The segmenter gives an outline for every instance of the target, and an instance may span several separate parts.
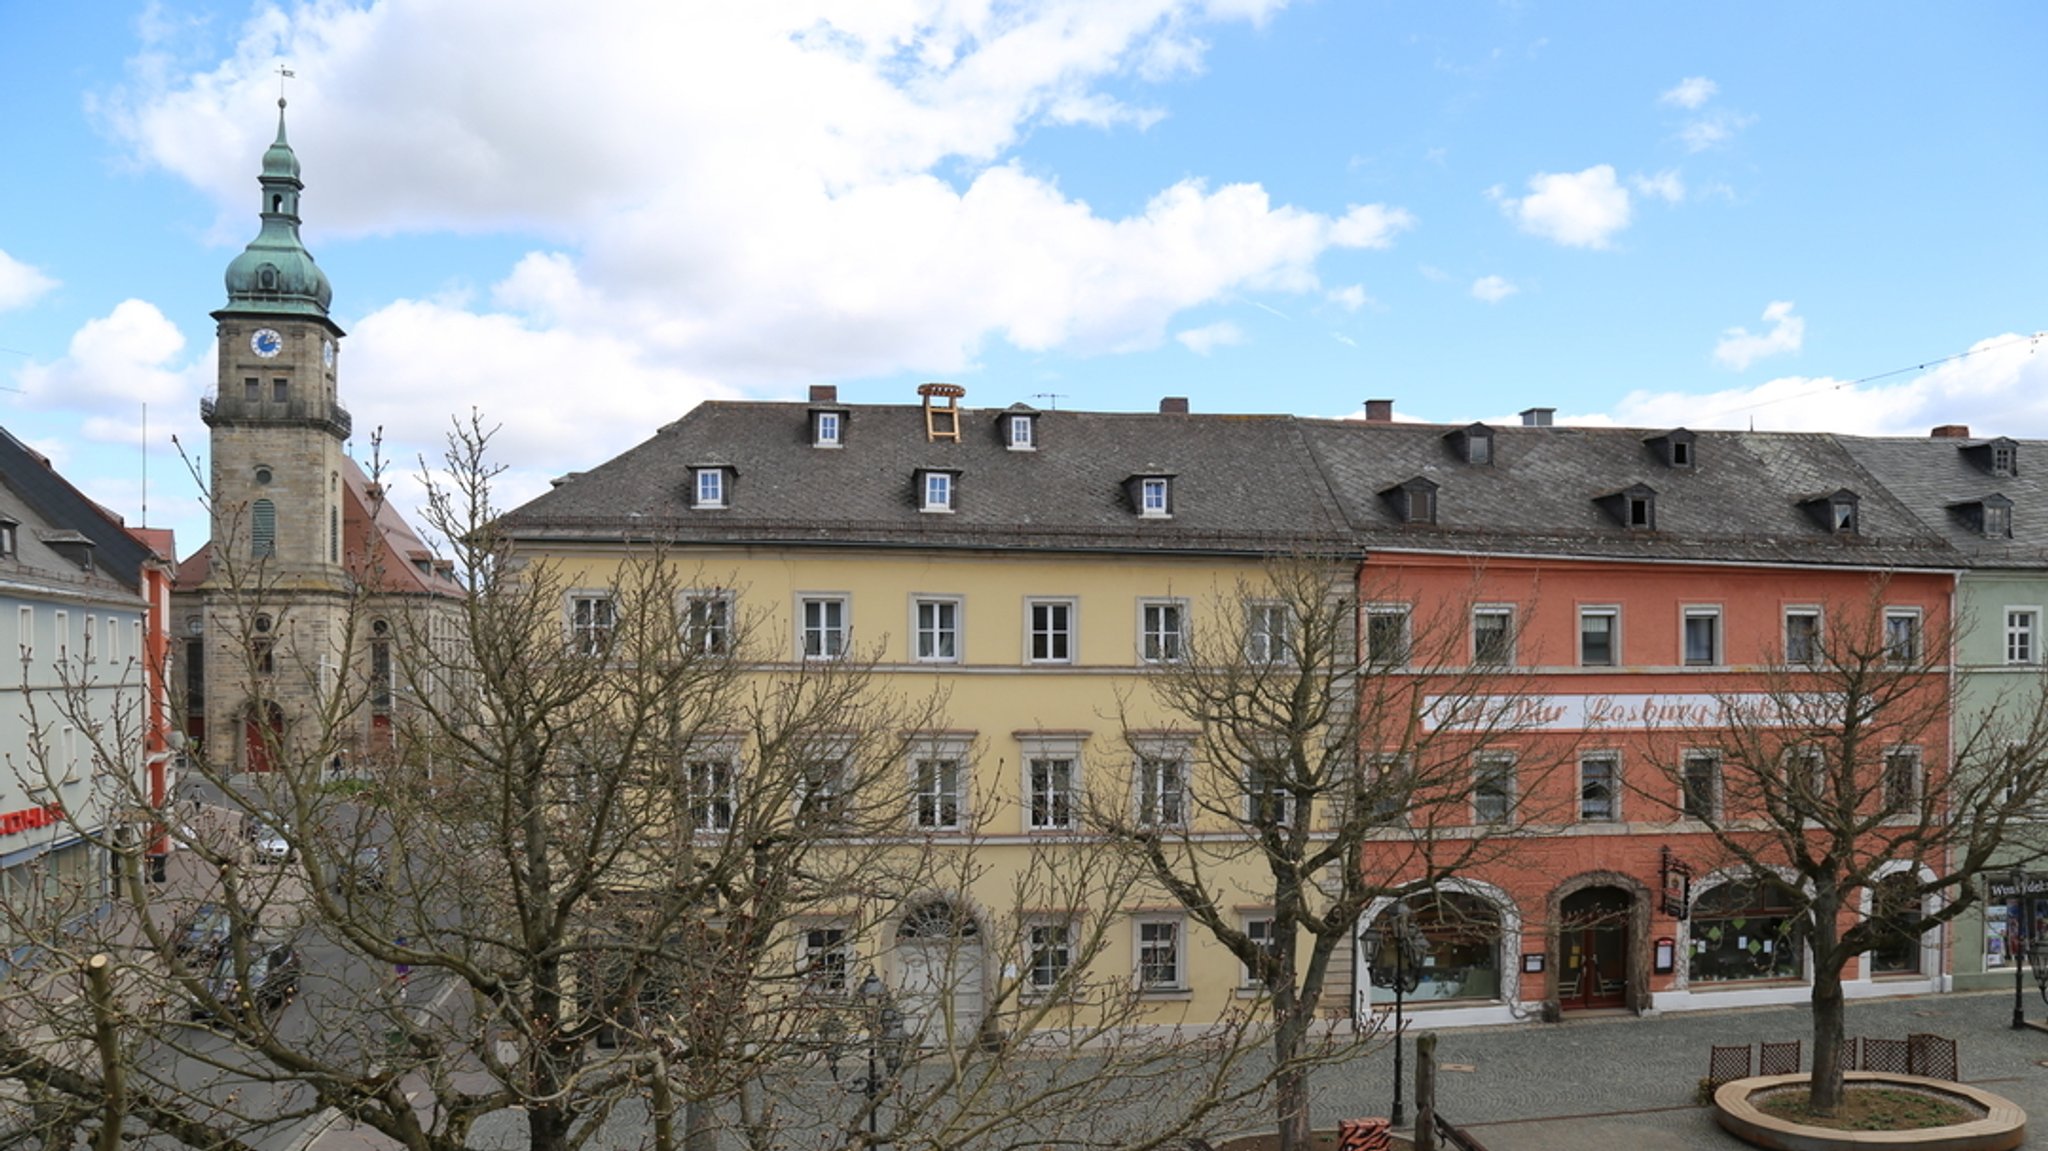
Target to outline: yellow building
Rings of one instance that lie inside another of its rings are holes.
[[[902,735],[903,795],[891,829],[907,850],[930,848],[929,865],[878,922],[853,923],[822,915],[791,933],[792,960],[842,985],[872,968],[895,988],[914,1029],[1005,1027],[1003,1017],[1085,954],[1095,977],[1132,991],[1133,1021],[1172,1026],[1223,1019],[1250,999],[1248,973],[1155,886],[1118,886],[1089,825],[1105,804],[1139,822],[1211,831],[1194,798],[1194,722],[1162,711],[1143,680],[1152,665],[1176,660],[1212,610],[1237,611],[1273,556],[1342,546],[1343,521],[1291,417],[1192,416],[1172,398],[1155,414],[965,409],[954,387],[927,384],[917,405],[842,405],[832,387],[813,388],[809,403],[705,403],[646,442],[504,517],[498,527],[521,556],[554,564],[565,579],[562,612],[570,642],[597,638],[614,620],[615,573],[625,556],[659,544],[690,573],[679,609],[702,642],[719,643],[729,621],[752,621],[752,659],[764,675],[793,675],[822,661],[873,659],[886,692],[906,701],[938,697],[943,718]],[[1218,853],[1239,922],[1259,936],[1261,859]],[[1344,947],[1326,1003],[1349,1003],[1351,951]],[[714,790],[725,785],[727,767],[691,763],[692,779]],[[718,834],[721,808],[699,802],[693,811],[703,833]],[[732,772],[749,771],[744,740],[734,740]]]

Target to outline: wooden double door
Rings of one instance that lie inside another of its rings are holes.
[[[1560,1008],[1568,1011],[1623,1007],[1627,1006],[1632,896],[1618,887],[1590,887],[1566,897],[1561,905],[1559,996]]]

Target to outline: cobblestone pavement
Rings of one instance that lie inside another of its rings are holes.
[[[1708,1109],[1691,1104],[1698,1080],[1706,1074],[1709,1046],[1795,1039],[1803,1041],[1803,1068],[1811,1065],[1809,1012],[1801,1006],[1682,1013],[1641,1018],[1622,1015],[1558,1023],[1439,1031],[1439,1108],[1447,1118],[1471,1131],[1491,1151],[1730,1151],[1745,1146],[1715,1127]],[[2008,1098],[2036,1117],[2048,1115],[2048,1032],[2011,1029],[2011,993],[1981,992],[1853,1002],[1848,1006],[1847,1035],[1895,1038],[1926,1032],[1956,1039],[1962,1078]],[[1318,1073],[1313,1084],[1314,1125],[1333,1128],[1340,1119],[1388,1114],[1391,1100],[1392,1052],[1382,1043],[1370,1055]],[[370,1133],[338,1125],[312,1125],[288,1147],[295,1151],[385,1151],[393,1145]],[[474,1145],[520,1145],[519,1125],[503,1114],[479,1126]],[[1413,1037],[1427,1028],[1412,1023],[1405,1058],[1410,1090],[1406,1097],[1412,1120]],[[2027,989],[2028,1017],[2042,1021],[2048,1014],[2030,980]],[[2048,1146],[2048,1137],[2034,1136],[2028,1146]]]
[[[1647,1018],[1617,1017],[1438,1032],[1438,1107],[1447,1119],[1472,1131],[1490,1151],[1685,1151],[1742,1147],[1713,1124],[1710,1110],[1690,1104],[1698,1080],[1706,1074],[1710,1045],[1794,1039],[1805,1041],[1803,1069],[1811,1067],[1810,1016],[1804,1005],[1662,1015]],[[1957,1040],[1962,1079],[2009,1098],[2035,1117],[2048,1114],[2048,1032],[2011,1029],[2011,993],[1985,992],[1850,1002],[1845,1033],[1901,1039],[1909,1033],[1932,1033]],[[1383,1046],[1366,1057],[1318,1076],[1313,1094],[1317,1127],[1334,1126],[1340,1118],[1388,1114],[1392,1087],[1392,1049]],[[2029,979],[2027,1012],[2032,1019],[2048,1015]],[[2034,1135],[2028,1145],[2048,1142]]]

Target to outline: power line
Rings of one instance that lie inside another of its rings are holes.
[[[2038,345],[2044,339],[2048,339],[2048,332],[2036,332],[1921,363],[1877,373],[1846,381],[1840,381],[1772,399],[1735,407],[1708,416],[1709,421],[1724,415],[1755,411],[1761,408],[1910,373],[1922,372],[1934,367],[2022,343]]]

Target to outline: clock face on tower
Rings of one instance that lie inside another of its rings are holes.
[[[335,359],[335,345],[331,340],[323,341],[323,365],[332,369]]]
[[[273,329],[263,328],[253,332],[250,341],[250,347],[255,354],[263,358],[274,358],[281,352],[283,345],[282,337]]]

